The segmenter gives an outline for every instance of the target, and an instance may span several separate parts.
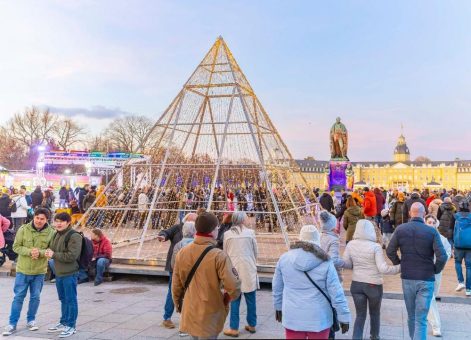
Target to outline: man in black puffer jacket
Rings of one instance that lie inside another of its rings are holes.
[[[439,274],[443,269],[448,259],[447,255],[439,234],[437,230],[426,225],[424,221],[425,211],[425,207],[419,202],[414,202],[410,208],[411,221],[398,226],[394,232],[386,251],[387,255],[394,265],[401,264],[401,275],[404,298],[408,315],[409,336],[413,339],[426,339],[427,335],[427,317],[434,292],[435,274]],[[396,253],[400,250],[401,257]]]
[[[34,209],[39,206],[41,206],[43,199],[43,194],[40,186],[37,186],[33,192],[31,194],[32,205],[33,209]]]
[[[419,190],[418,189],[414,189],[409,199],[406,200],[403,207],[403,220],[404,222],[409,221],[410,217],[409,218],[409,213],[412,205],[416,202],[419,202],[424,206],[425,210],[425,214],[428,214],[428,210],[425,202],[420,196]]]
[[[455,222],[455,218],[454,215],[456,210],[454,206],[450,197],[446,197],[444,201],[440,206],[437,213],[437,218],[440,223],[438,229],[443,236],[447,238],[453,250],[453,234]]]

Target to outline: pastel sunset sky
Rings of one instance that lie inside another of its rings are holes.
[[[76,117],[93,133],[97,133],[114,118],[129,114],[142,114],[156,120],[171,101],[218,36],[222,35],[274,123],[295,157],[302,158],[311,155],[318,159],[329,159],[329,129],[337,116],[341,116],[350,133],[349,156],[352,161],[369,160],[390,160],[402,124],[413,157],[424,155],[436,160],[471,159],[471,1],[465,1],[276,1],[165,1],[149,0],[11,1],[0,1],[0,124],[4,124],[13,114],[31,105],[48,106],[55,112]]]

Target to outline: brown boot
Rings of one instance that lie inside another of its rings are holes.
[[[256,328],[248,325],[246,325],[245,328],[245,330],[253,334],[256,333]]]
[[[161,325],[162,326],[165,328],[170,329],[174,329],[176,327],[174,323],[169,319],[168,320],[164,320]]]
[[[237,337],[239,336],[239,332],[238,330],[228,329],[226,330],[224,330],[223,334],[230,337]]]

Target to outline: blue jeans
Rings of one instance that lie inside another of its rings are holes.
[[[16,327],[20,316],[24,300],[29,288],[30,297],[27,315],[27,323],[35,320],[36,315],[40,302],[40,295],[42,290],[45,274],[33,275],[27,275],[17,272],[14,285],[14,293],[15,295],[11,307],[11,311],[9,320],[9,324]]]
[[[170,320],[172,316],[175,308],[172,296],[172,272],[169,272],[169,278],[168,291],[164,308],[164,317],[163,315],[164,320]]]
[[[48,265],[52,274],[50,279],[55,278],[55,268],[54,259],[49,259],[48,261]]]
[[[249,326],[254,327],[257,325],[256,304],[256,291],[246,293],[242,293],[239,298],[231,302],[230,313],[230,328],[234,330],[239,330],[239,319],[240,321],[239,312],[242,295],[244,295],[247,306],[247,315],[246,319]]]
[[[434,282],[430,281],[412,280],[402,279],[402,285],[405,303],[408,314],[408,326],[411,339],[418,340],[427,340],[427,316],[430,308],[431,302],[434,292]]]
[[[66,326],[75,328],[78,315],[77,287],[78,273],[66,276],[60,276],[56,277],[56,287],[59,299],[61,303],[61,314],[60,323]]]
[[[471,250],[455,249],[454,253],[455,255],[455,270],[457,274],[458,281],[461,283],[465,282],[466,286],[466,290],[471,290]],[[466,272],[466,281],[463,276],[462,265],[463,258],[465,262]]]
[[[78,277],[78,282],[82,283],[90,281],[89,280],[88,270],[83,268],[79,268]]]
[[[108,267],[110,263],[110,260],[106,258],[98,258],[96,261],[96,269],[95,282],[99,282],[99,283],[103,282],[103,276],[105,271]]]

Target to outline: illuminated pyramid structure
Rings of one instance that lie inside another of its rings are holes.
[[[175,224],[181,216],[200,207],[204,207],[220,216],[234,210],[246,210],[250,217],[250,226],[256,230],[260,252],[258,260],[260,265],[274,265],[280,254],[287,250],[291,235],[297,234],[302,225],[313,222],[315,214],[313,197],[300,170],[223,39],[219,37],[175,98],[155,124],[143,148],[143,152],[151,157],[147,160],[130,160],[101,193],[97,193],[97,199],[80,223],[88,228],[101,227],[114,243],[114,257],[154,263],[166,258],[167,245],[158,241],[156,237],[159,231]]]

